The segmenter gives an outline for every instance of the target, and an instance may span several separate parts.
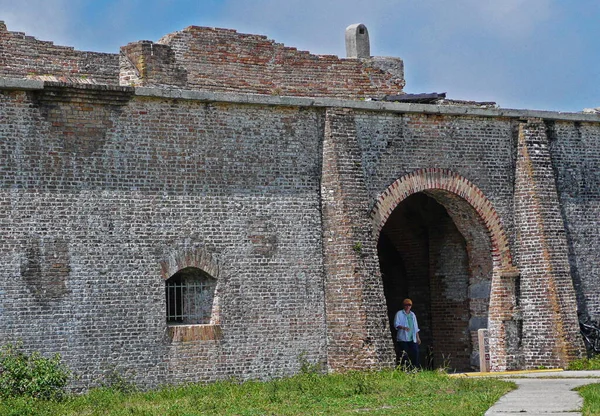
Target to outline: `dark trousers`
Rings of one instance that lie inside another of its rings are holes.
[[[400,365],[410,364],[412,367],[420,368],[419,353],[419,345],[415,342],[396,341],[397,347],[397,364]]]

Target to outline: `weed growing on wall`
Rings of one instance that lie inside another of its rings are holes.
[[[137,385],[129,378],[119,372],[116,368],[112,367],[105,374],[100,382],[100,386],[107,389],[111,389],[118,392],[125,394],[131,394],[136,392],[139,390]]]

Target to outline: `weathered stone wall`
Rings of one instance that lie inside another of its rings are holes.
[[[136,98],[124,105],[121,101],[97,102],[88,90],[79,87],[77,100],[46,101],[44,92],[2,92],[0,110],[0,152],[2,163],[0,186],[2,245],[0,291],[0,338],[5,342],[22,339],[28,348],[46,353],[59,352],[80,377],[80,385],[91,385],[113,368],[145,385],[232,377],[247,378],[290,374],[298,369],[301,354],[310,362],[325,362],[325,329],[319,186],[323,113],[296,107],[272,107]],[[166,327],[164,281],[160,264],[173,255],[203,250],[218,264],[218,285],[222,339],[178,343],[169,341]],[[80,128],[77,113],[96,115],[90,120],[99,130]]]

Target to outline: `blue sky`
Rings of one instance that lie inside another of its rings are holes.
[[[231,28],[243,33],[263,34],[278,42],[314,53],[345,56],[344,31],[349,24],[364,23],[369,30],[372,55],[401,57],[405,62],[406,93],[446,92],[448,98],[497,102],[502,108],[525,108],[576,112],[585,108],[600,107],[600,48],[596,45],[600,35],[600,0],[278,0],[0,0],[0,17],[11,31],[22,31],[37,38],[85,50],[117,53],[120,46],[136,40],[157,40],[164,35],[192,25]]]

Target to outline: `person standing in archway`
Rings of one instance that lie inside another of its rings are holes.
[[[419,329],[416,316],[411,310],[412,306],[412,300],[407,298],[403,302],[403,309],[398,311],[395,316],[394,325],[397,331],[397,336],[398,350],[400,357],[399,363],[402,364],[406,361],[406,355],[412,367],[420,368],[419,355],[419,346],[421,342],[419,335]]]

